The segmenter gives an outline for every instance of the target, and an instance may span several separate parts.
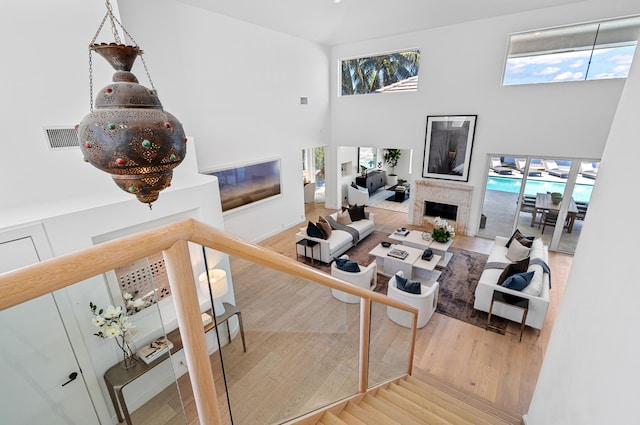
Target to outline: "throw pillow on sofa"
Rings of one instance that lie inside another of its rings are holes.
[[[523,245],[516,239],[511,242],[506,255],[506,258],[512,261],[520,261],[528,257],[531,249]]]
[[[531,248],[534,237],[532,236],[526,236],[522,234],[519,230],[520,229],[516,229],[509,240],[505,246],[509,248],[513,240],[518,240],[524,246]]]
[[[324,236],[324,239],[329,239],[332,230],[330,225],[324,218],[320,216],[316,225],[322,232]]]
[[[340,224],[345,225],[353,224],[348,210],[343,210],[345,211],[338,211],[337,213],[337,217],[336,221]]]
[[[396,281],[396,285],[399,290],[410,293],[415,294],[421,294],[421,286],[420,282],[411,280],[397,274],[395,275]]]
[[[365,218],[364,211],[364,205],[360,206],[356,205],[350,205],[347,211],[348,211],[349,214],[352,221],[352,222],[359,221]]]
[[[533,278],[534,272],[526,272],[522,273],[515,274],[509,277],[502,285],[504,287],[515,290],[520,291],[527,287]]]
[[[354,261],[343,258],[337,258],[334,260],[338,269],[346,272],[350,272],[355,273],[360,272],[360,268],[358,264]]]
[[[497,285],[501,285],[506,279],[515,274],[520,273],[526,272],[529,266],[530,258],[528,257],[520,261],[514,262],[510,264],[504,269],[497,282]]]
[[[323,232],[312,222],[310,220],[308,223],[307,230],[307,234],[308,236],[317,238],[321,239],[325,239]]]

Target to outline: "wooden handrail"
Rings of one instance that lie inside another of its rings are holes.
[[[270,250],[250,243],[210,226],[192,219],[185,219],[147,231],[123,237],[9,272],[0,275],[0,311],[101,274],[128,263],[163,251],[178,320],[183,339],[185,353],[189,370],[196,371],[192,384],[196,405],[201,423],[205,425],[218,425],[220,420],[217,404],[208,401],[216,398],[213,376],[203,333],[194,279],[191,268],[187,242],[191,242],[341,291],[361,297],[361,314],[359,391],[366,391],[368,367],[368,351],[370,328],[370,309],[372,301],[403,310],[413,314],[412,338],[407,372],[411,374],[417,327],[417,309],[375,292],[357,287]]]

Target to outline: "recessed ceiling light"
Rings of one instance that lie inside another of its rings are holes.
[[[341,2],[343,0],[333,0],[335,4],[337,4]]]

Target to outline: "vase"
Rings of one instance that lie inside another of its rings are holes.
[[[136,351],[132,341],[123,340],[121,346],[120,346],[123,358],[120,364],[123,369],[128,369],[132,368],[136,365],[138,360],[136,355]]]
[[[450,239],[450,237],[449,236],[445,234],[442,234],[435,232],[432,235],[432,239],[440,243],[445,243],[449,241]]]

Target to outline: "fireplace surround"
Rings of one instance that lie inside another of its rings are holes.
[[[425,215],[427,202],[435,204],[445,204],[456,207],[457,211],[455,219],[450,218],[446,218],[454,228],[457,234],[464,235],[468,234],[468,227],[473,189],[471,185],[450,182],[423,179],[415,181],[416,188],[413,208],[413,219],[412,224],[416,225],[427,226],[431,225],[434,217]]]

